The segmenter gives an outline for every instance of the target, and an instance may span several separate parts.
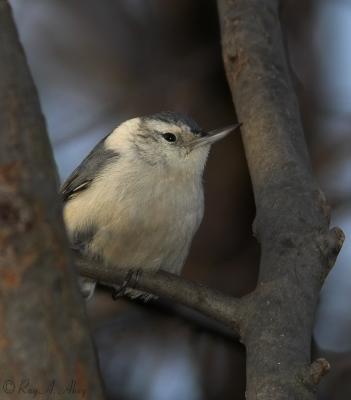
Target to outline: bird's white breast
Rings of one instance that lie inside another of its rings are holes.
[[[68,202],[64,211],[65,219],[69,232],[78,229],[86,229],[91,223],[96,227],[96,233],[88,249],[94,254],[102,255],[105,261],[122,268],[142,268],[154,270],[161,268],[170,272],[179,273],[186,257],[193,237],[202,219],[204,207],[203,192],[200,173],[184,172],[175,173],[170,176],[160,168],[155,168],[144,165],[135,165],[135,160],[119,162],[109,165],[100,177],[93,182],[90,188]]]

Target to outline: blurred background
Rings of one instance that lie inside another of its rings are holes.
[[[20,34],[39,93],[47,123],[61,179],[65,179],[98,140],[126,119],[163,110],[174,110],[188,113],[206,129],[212,129],[236,121],[222,65],[216,1],[184,0],[73,0],[64,2],[59,0],[10,0]],[[332,365],[331,373],[324,379],[319,391],[319,400],[351,400],[351,392],[351,188],[351,0],[286,0],[282,8],[282,23],[314,170],[333,208],[333,224],[342,226],[347,238],[336,265],[327,280],[322,293],[315,328],[313,357],[326,357]],[[123,299],[113,302],[109,292],[101,288],[88,306],[89,318],[98,352],[102,374],[109,400],[183,400],[244,399],[245,383],[245,352],[243,347],[234,341],[227,330],[191,311],[165,302],[142,304]],[[239,297],[255,288],[260,249],[250,231],[255,209],[240,135],[232,135],[214,147],[208,162],[205,179],[206,211],[204,220],[194,242],[183,275]]]

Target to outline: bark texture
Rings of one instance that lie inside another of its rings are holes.
[[[313,380],[310,365],[310,348],[314,316],[321,287],[328,272],[334,263],[343,241],[343,232],[337,228],[329,230],[329,207],[311,172],[296,98],[290,79],[284,51],[279,18],[279,0],[218,0],[219,5],[224,63],[239,121],[243,123],[242,135],[254,191],[257,213],[254,225],[254,231],[261,245],[261,261],[258,287],[251,297],[251,317],[246,320],[242,329],[243,337],[247,350],[247,398],[264,400],[303,399],[315,399]]]
[[[102,399],[102,392],[93,347],[86,323],[82,301],[78,293],[71,265],[61,213],[61,207],[57,193],[57,175],[43,117],[40,110],[38,98],[13,21],[8,1],[0,0],[0,204],[0,373],[1,377],[0,398],[22,399],[29,393],[37,392],[46,398],[56,397],[61,394],[62,398],[83,399]]]

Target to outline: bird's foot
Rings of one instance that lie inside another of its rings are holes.
[[[118,287],[113,287],[113,291],[112,296],[113,300],[117,300],[118,298],[123,297],[126,293],[128,288],[129,289],[135,289],[142,273],[142,269],[134,269],[128,271],[124,280],[122,284]]]

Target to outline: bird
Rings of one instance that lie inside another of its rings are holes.
[[[103,138],[72,173],[61,187],[64,219],[71,247],[87,260],[96,260],[104,264],[125,270],[126,274],[131,271],[146,271],[153,272],[162,270],[179,275],[189,252],[192,240],[203,218],[204,206],[203,173],[211,145],[238,128],[240,123],[206,133],[191,117],[178,112],[165,111],[154,114],[130,119],[122,123],[108,135]],[[96,281],[79,276],[79,284],[82,295],[88,300],[94,295]],[[133,298],[140,297],[146,301],[151,295],[138,290],[129,288],[123,293]]]

